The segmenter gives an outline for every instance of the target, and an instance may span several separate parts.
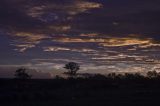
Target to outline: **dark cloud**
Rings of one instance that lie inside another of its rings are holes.
[[[159,9],[160,2],[156,0],[155,1],[145,0],[137,1],[139,0],[130,0],[129,2],[125,0],[118,1],[116,0],[106,0],[105,3],[102,9],[98,11],[93,11],[92,13],[88,14],[81,14],[76,17],[78,18],[75,18],[74,27],[76,31],[78,29],[79,32],[83,31],[103,33],[104,34],[110,34],[113,36],[117,36],[119,37],[124,36],[128,36],[128,34],[141,34],[145,36],[143,37],[149,37],[157,39],[159,34],[160,34],[159,27],[160,27],[160,23],[159,19],[160,17],[159,12],[160,14],[160,7]]]
[[[56,0],[45,0],[47,1],[41,0],[12,0],[14,1],[7,0],[4,0],[0,1],[0,16],[1,28],[7,28],[11,30],[12,31],[34,32],[35,33],[63,33],[63,31],[67,30],[66,26],[69,26],[70,22],[74,15],[81,13],[93,8],[97,8],[100,7],[100,4],[85,1],[81,0],[72,0],[68,1],[64,0],[60,1]]]
[[[147,0],[140,0],[142,1],[134,0],[130,0],[129,2],[126,0],[116,1],[118,0],[96,1],[82,1],[84,0],[77,1],[71,0],[67,1],[63,0],[62,1],[54,0],[45,0],[47,1],[40,0],[36,0],[32,1],[28,0],[12,0],[14,1],[6,0],[0,0],[0,22],[1,28],[7,28],[13,31],[23,32],[44,33],[50,34],[53,33],[64,33],[64,31],[68,30],[72,33],[90,32],[95,32],[120,36],[134,33],[135,34],[144,34],[148,36],[157,36],[159,33],[158,27],[160,26],[159,17],[160,10],[159,6],[160,2],[157,0],[153,1]],[[96,10],[94,9],[95,8],[101,6],[103,8]],[[90,10],[88,9],[92,9],[89,13],[84,11]],[[99,1],[99,5],[98,4]]]
[[[34,65],[53,68],[63,66],[59,63],[64,64],[70,60],[79,62],[81,64],[83,63],[89,66],[93,69],[96,65],[100,68],[105,69],[108,64],[113,62],[114,63],[110,65],[116,64],[114,62],[120,62],[124,64],[117,64],[117,66],[123,67],[127,66],[126,62],[136,62],[145,63],[144,61],[149,61],[153,60],[157,63],[160,58],[158,54],[160,46],[159,42],[160,38],[159,36],[160,32],[159,30],[160,24],[160,14],[160,1],[158,0],[115,0],[46,0],[0,0],[0,33],[0,39],[1,43],[0,48],[2,51],[0,54],[1,59],[0,64],[4,65],[19,64],[24,64],[29,63]],[[46,61],[33,61],[34,58],[39,60],[43,59]]]
[[[20,8],[20,6],[11,2],[11,3],[7,0],[3,0],[1,1],[0,2],[0,22],[1,28],[6,28],[12,30],[17,30],[21,31],[22,29],[22,31],[27,30],[25,31],[29,30],[33,30],[31,29],[35,28],[33,29],[38,28],[38,26],[42,26],[44,24],[39,21],[26,15],[24,12],[25,11],[20,10],[23,8]]]

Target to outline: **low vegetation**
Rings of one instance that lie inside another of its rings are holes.
[[[3,106],[52,106],[50,105],[59,106],[90,106],[88,105],[97,106],[115,106],[122,105],[131,106],[140,105],[151,106],[151,105],[155,106],[159,104],[160,90],[160,73],[155,71],[147,72],[147,77],[137,73],[133,74],[129,74],[127,73],[122,75],[122,74],[111,73],[105,76],[98,74],[93,75],[89,74],[76,74],[76,76],[69,76],[68,78],[64,78],[57,76],[52,79],[31,79],[27,77],[20,77],[19,74],[16,74],[16,79],[0,79],[0,104]],[[20,73],[17,70],[16,73]]]

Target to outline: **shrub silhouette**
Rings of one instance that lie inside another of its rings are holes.
[[[150,78],[155,78],[159,76],[159,75],[160,74],[155,71],[148,71],[147,73],[147,77]]]
[[[30,75],[27,73],[25,68],[20,68],[16,70],[15,75],[16,79],[31,79],[31,75]]]
[[[115,79],[117,77],[116,73],[110,73],[106,76],[109,78]]]
[[[66,74],[72,75],[76,75],[77,71],[80,69],[80,65],[79,67],[78,63],[72,62],[70,62],[66,64],[64,68],[68,70],[68,73]]]

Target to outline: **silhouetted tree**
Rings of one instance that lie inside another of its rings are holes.
[[[141,79],[145,77],[139,73],[135,73],[134,75],[136,79]]]
[[[132,80],[137,78],[136,77],[137,75],[130,73],[125,73],[124,78],[128,80]]]
[[[150,78],[155,78],[159,76],[157,72],[155,71],[148,71],[147,73],[147,77]]]
[[[16,70],[15,75],[16,79],[30,79],[31,77],[32,76],[27,73],[25,68],[20,68]]]
[[[110,73],[106,76],[109,78],[115,79],[116,77],[116,73]]]
[[[66,64],[64,68],[68,70],[68,74],[71,75],[76,75],[77,71],[80,69],[80,65],[79,67],[78,63],[72,62],[70,62]]]
[[[89,77],[89,79],[102,80],[106,80],[106,76],[105,76],[101,74],[96,74],[93,76]]]

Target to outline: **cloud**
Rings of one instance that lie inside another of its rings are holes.
[[[77,37],[66,37],[60,38],[56,38],[52,41],[60,42],[69,43],[98,43],[99,45],[106,46],[114,46],[112,47],[117,46],[124,46],[135,45],[139,45],[152,43],[152,39],[147,38],[145,39],[135,38],[137,37],[133,38],[134,37],[129,38],[125,37],[127,38],[110,37],[105,37],[107,38],[101,37],[101,36],[100,34],[98,38],[91,37],[93,38],[85,38],[86,34],[83,38]],[[82,36],[82,35],[83,34],[79,35]]]
[[[160,9],[159,4],[160,4],[159,0],[153,0],[155,1],[147,0],[100,0],[102,1],[94,0],[33,0],[1,0],[0,3],[0,38],[1,43],[0,48],[2,51],[0,55],[2,59],[0,63],[4,64],[17,63],[15,64],[26,63],[31,63],[37,67],[50,67],[50,70],[55,67],[51,66],[54,64],[57,70],[61,65],[69,61],[76,61],[81,64],[91,65],[89,70],[91,70],[98,65],[100,69],[106,68],[105,65],[114,64],[118,67],[121,66],[123,71],[123,66],[127,65],[127,62],[137,63],[141,64],[142,63],[146,64],[151,63],[158,63],[160,58],[159,51],[160,47],[159,44],[160,36],[159,38],[160,31],[159,33],[160,21],[159,22],[160,14],[159,16]],[[39,59],[35,63],[34,59]],[[125,64],[115,64],[116,63],[123,63]],[[53,60],[46,60],[51,58]],[[115,70],[121,71],[117,68]],[[127,68],[126,72],[130,70]],[[152,62],[149,60],[153,60]],[[140,69],[134,68],[138,70]]]
[[[96,50],[85,48],[78,48],[80,49],[73,48],[61,47],[57,47],[51,46],[49,47],[44,47],[44,51],[49,52],[63,51],[67,51],[80,52],[82,53],[87,52],[87,53],[90,52],[96,52]]]
[[[51,34],[55,34],[59,33],[61,34],[66,33],[71,30],[73,30],[70,28],[72,28],[70,20],[74,18],[74,16],[78,14],[87,12],[92,9],[101,8],[102,4],[99,3],[80,0],[77,1],[73,0],[67,1],[67,2],[64,0],[60,2],[56,0],[54,1],[47,0],[45,1],[39,0],[35,0],[34,2],[30,0],[12,0],[14,1],[6,0],[1,0],[0,2],[0,6],[1,10],[0,11],[1,15],[0,22],[1,22],[0,27],[3,30],[8,30],[7,33],[9,35],[15,40],[19,40],[15,42],[18,43],[13,45],[19,45],[16,47],[23,47],[19,49],[22,52],[29,48],[35,47],[36,44],[47,38]],[[19,42],[23,42],[23,44],[18,44]]]
[[[67,4],[65,1],[61,1],[64,3],[59,3],[55,1],[48,3],[44,2],[43,4],[42,2],[42,5],[32,7],[27,11],[28,15],[32,16],[33,17],[39,17],[37,18],[42,19],[42,17],[44,14],[52,12],[56,14],[52,14],[53,18],[57,19],[59,17],[58,15],[63,13],[63,15],[68,15],[70,16],[82,13],[87,11],[91,9],[98,8],[100,8],[102,5],[99,3],[93,2],[89,2],[81,0],[70,0]]]

